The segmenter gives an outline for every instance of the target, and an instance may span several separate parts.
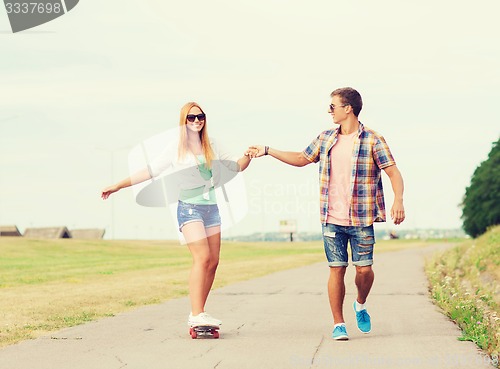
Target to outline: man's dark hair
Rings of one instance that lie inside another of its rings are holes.
[[[342,101],[342,104],[349,105],[352,107],[354,115],[358,117],[363,105],[361,96],[358,91],[352,88],[348,87],[340,88],[333,91],[330,96],[332,97],[339,96]]]

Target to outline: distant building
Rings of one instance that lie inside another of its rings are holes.
[[[399,239],[399,237],[397,233],[395,232],[397,231],[392,230],[394,231],[391,231],[389,235],[390,239]]]
[[[25,230],[24,237],[31,238],[53,239],[66,238],[72,238],[71,234],[67,228],[68,227],[47,227],[45,228],[28,228]]]
[[[105,233],[105,229],[75,229],[70,231],[71,235],[72,238],[79,239],[101,239],[103,238]]]
[[[290,243],[291,242],[293,242],[293,235],[297,233],[297,221],[293,219],[289,219],[291,220],[280,220],[279,225],[279,227],[280,233],[284,233],[289,234]]]
[[[18,229],[17,226],[13,225],[9,225],[11,226],[0,226],[0,236],[3,237],[21,237],[22,235]]]

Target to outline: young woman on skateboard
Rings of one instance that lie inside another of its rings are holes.
[[[215,195],[215,183],[220,176],[219,170],[223,165],[225,170],[242,171],[247,168],[251,160],[248,151],[240,158],[232,158],[217,143],[214,139],[208,136],[206,115],[200,106],[194,102],[189,102],[182,107],[180,115],[179,134],[179,139],[166,147],[163,153],[146,168],[102,190],[101,199],[106,199],[113,193],[122,189],[158,176],[165,170],[169,168],[175,168],[175,174],[179,176],[175,181],[181,184],[178,201],[177,216],[180,230],[184,237],[193,259],[189,281],[189,287],[191,306],[191,312],[188,319],[188,326],[220,326],[221,321],[210,316],[205,310],[205,305],[214,280],[219,260],[221,241],[221,221]]]

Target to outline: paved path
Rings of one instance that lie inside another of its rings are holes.
[[[36,340],[28,341],[0,350],[0,369],[159,369],[206,368],[229,369],[252,368],[437,368],[492,368],[471,342],[458,342],[459,331],[429,300],[423,268],[424,254],[430,250],[413,250],[376,255],[376,280],[368,302],[369,311],[372,317],[372,333],[364,335],[357,330],[352,306],[354,298],[353,267],[348,268],[345,313],[350,341],[338,342],[331,339],[332,321],[326,292],[327,266],[323,263],[286,271],[219,289],[213,292],[209,302],[209,311],[224,322],[219,340],[191,340],[186,323],[189,306],[187,298],[174,300],[58,332]]]

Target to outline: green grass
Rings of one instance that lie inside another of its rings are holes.
[[[2,274],[0,281],[0,288],[20,286],[24,285],[49,283],[55,281],[87,278],[91,275],[111,275],[128,271],[135,271],[164,267],[174,268],[183,266],[190,261],[189,255],[183,254],[172,248],[164,248],[164,243],[156,242],[116,242],[73,240],[52,240],[8,239],[4,238],[0,240],[2,256],[0,260],[0,267]]]
[[[191,256],[185,246],[173,241],[123,241],[60,239],[56,240],[43,240],[2,237],[0,241],[0,323],[0,347],[66,327],[72,326],[150,304],[155,304],[188,294],[187,281],[191,264]],[[287,243],[289,242],[249,243],[223,241],[220,262],[214,286],[216,288],[240,281],[258,277],[277,271],[324,261],[322,241]],[[427,241],[377,241],[376,253],[404,248],[427,246]]]
[[[474,342],[490,355],[493,364],[498,367],[498,359],[500,351],[500,225],[491,229],[484,235],[476,239],[465,242],[458,246],[437,255],[426,263],[426,272],[429,278],[431,294],[435,301],[453,321],[457,323],[463,331],[460,339]]]

